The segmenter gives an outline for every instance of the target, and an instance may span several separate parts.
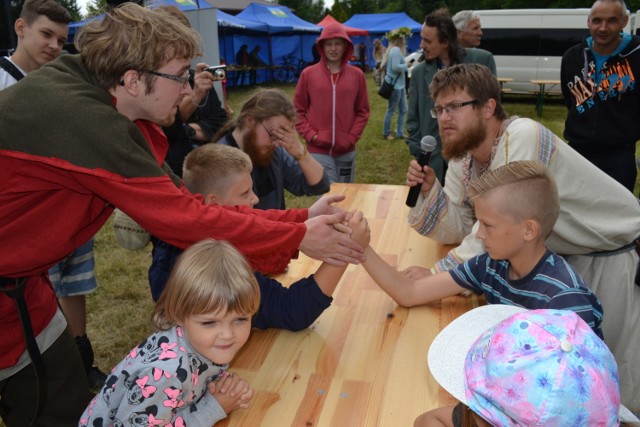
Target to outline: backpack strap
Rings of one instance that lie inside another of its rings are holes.
[[[20,81],[23,77],[24,79],[24,74],[10,61],[5,57],[0,57],[0,67],[1,67],[11,75],[16,81]]]
[[[37,390],[35,406],[36,410],[29,426],[35,425],[44,408],[46,401],[47,380],[45,363],[36,341],[24,295],[24,289],[26,285],[26,278],[20,278],[16,279],[0,276],[0,291],[14,300],[16,304],[26,346],[27,352],[31,360],[37,381]]]

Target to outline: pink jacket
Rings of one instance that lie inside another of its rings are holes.
[[[355,145],[360,138],[367,123],[370,112],[365,75],[360,69],[348,64],[354,49],[343,26],[339,24],[331,24],[324,29],[318,39],[318,48],[321,58],[320,62],[304,69],[296,86],[294,101],[297,114],[296,127],[298,131],[307,142],[309,151],[313,153],[326,154],[336,157],[354,151]],[[334,85],[324,54],[323,41],[332,38],[341,38],[347,41],[347,48],[343,56],[341,69]],[[317,135],[316,139],[312,142],[312,138]]]

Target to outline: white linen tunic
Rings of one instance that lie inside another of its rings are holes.
[[[600,300],[604,309],[603,330],[605,340],[618,362],[623,404],[635,412],[640,411],[640,287],[634,283],[638,262],[638,256],[632,244],[640,235],[640,206],[634,195],[579,154],[544,126],[530,119],[515,117],[505,122],[488,170],[493,170],[510,162],[522,160],[537,160],[545,164],[556,179],[560,200],[560,215],[546,243],[547,247],[558,254],[564,255]],[[466,195],[467,183],[479,174],[471,156],[462,159],[450,161],[443,189],[437,180],[427,197],[420,196],[415,208],[411,209],[408,220],[410,225],[420,233],[442,243],[460,244],[434,266],[436,271],[447,271],[459,264],[485,251],[482,242],[476,238],[477,224],[472,206]],[[612,252],[605,254],[593,254],[601,251]]]

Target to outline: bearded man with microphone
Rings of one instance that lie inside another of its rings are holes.
[[[458,45],[457,30],[447,9],[437,9],[426,16],[420,31],[421,40],[420,47],[423,51],[423,58],[419,58],[411,69],[406,128],[409,135],[406,141],[413,156],[418,157],[420,153],[420,143],[422,138],[428,135],[435,137],[437,141],[437,145],[430,159],[430,165],[435,171],[438,179],[443,185],[447,166],[441,152],[441,143],[438,137],[438,123],[436,119],[431,117],[429,113],[435,103],[429,93],[429,86],[438,70],[460,63],[473,63],[482,64],[490,68],[496,76],[496,65],[492,54],[485,50],[477,48],[463,48]]]
[[[449,161],[444,187],[440,185],[433,170],[412,159],[407,176],[407,186],[420,186],[420,194],[415,207],[411,209],[408,220],[411,226],[420,233],[442,243],[459,244],[435,265],[434,272],[448,271],[472,257],[485,252],[483,244],[475,235],[479,225],[474,214],[473,203],[465,193],[469,181],[503,165],[517,160],[536,160],[547,166],[557,182],[560,201],[560,215],[546,242],[549,249],[565,257],[601,301],[604,313],[602,327],[605,341],[614,355],[619,366],[622,403],[636,413],[640,410],[640,366],[637,362],[640,350],[640,287],[635,282],[639,262],[637,240],[640,235],[640,206],[637,199],[620,184],[600,170],[540,123],[526,118],[508,117],[501,104],[499,83],[486,66],[475,64],[459,64],[437,72],[429,87],[435,103],[432,113],[438,120],[443,154]],[[431,274],[431,270],[412,266],[404,273],[414,279]],[[527,200],[523,203],[545,203],[545,200]]]

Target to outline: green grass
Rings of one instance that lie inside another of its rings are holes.
[[[93,345],[96,357],[96,363],[104,372],[109,372],[133,346],[138,344],[151,330],[149,319],[153,305],[150,295],[147,278],[147,271],[151,261],[150,246],[140,251],[128,251],[117,246],[110,220],[96,236],[95,258],[98,281],[98,290],[88,297],[88,333]],[[404,184],[407,165],[410,159],[406,144],[402,140],[388,141],[382,138],[382,124],[386,109],[386,102],[375,93],[377,89],[369,72],[367,79],[371,109],[370,119],[357,148],[356,175],[358,183]],[[562,135],[566,113],[564,105],[557,100],[551,100],[545,103],[542,123],[557,134]],[[535,99],[530,96],[513,96],[505,97],[504,104],[507,112],[512,115],[535,118]],[[229,90],[229,102],[236,113],[252,91],[248,89]],[[310,205],[316,198],[306,197],[297,198],[287,197],[287,207],[305,207]],[[282,89],[293,98],[295,84],[279,84],[274,86]],[[639,187],[636,183],[636,195]]]
[[[146,273],[151,260],[150,247],[134,252],[122,249],[116,244],[110,221],[96,236],[96,271],[99,283],[98,290],[88,297],[88,332],[94,346],[98,366],[108,372],[127,352],[150,332],[149,316],[152,308]],[[382,138],[382,125],[387,103],[376,94],[376,88],[370,73],[367,78],[371,108],[371,116],[357,149],[356,174],[358,183],[404,184],[407,165],[410,158],[406,145],[402,140],[387,141]],[[560,102],[551,100],[545,103],[542,123],[557,134],[562,135],[566,110]],[[528,96],[520,97],[513,95],[504,100],[506,110],[509,114],[535,118],[535,99]],[[248,88],[229,91],[229,101],[233,109],[238,112],[243,102],[252,93]],[[307,207],[315,198],[287,198],[288,207]],[[292,96],[295,86],[291,84],[276,85]]]
[[[96,364],[106,372],[116,365],[133,346],[138,344],[151,330],[149,319],[153,305],[148,286],[147,271],[151,261],[150,246],[140,251],[128,251],[117,246],[110,220],[97,235],[95,251],[98,286],[97,291],[88,296],[88,333],[92,341],[96,356]],[[377,89],[370,73],[367,78],[371,111],[370,119],[357,148],[356,173],[358,183],[404,184],[407,165],[410,159],[406,144],[402,140],[387,141],[382,138],[382,125],[387,103],[375,93]],[[545,103],[542,123],[557,134],[562,135],[566,110],[559,100],[551,100]],[[508,114],[536,118],[534,97],[513,95],[503,99]],[[229,91],[229,102],[236,113],[251,93],[248,88]],[[299,198],[287,197],[288,207],[305,207],[310,205],[316,198],[306,197]],[[293,98],[295,84],[275,84]]]

